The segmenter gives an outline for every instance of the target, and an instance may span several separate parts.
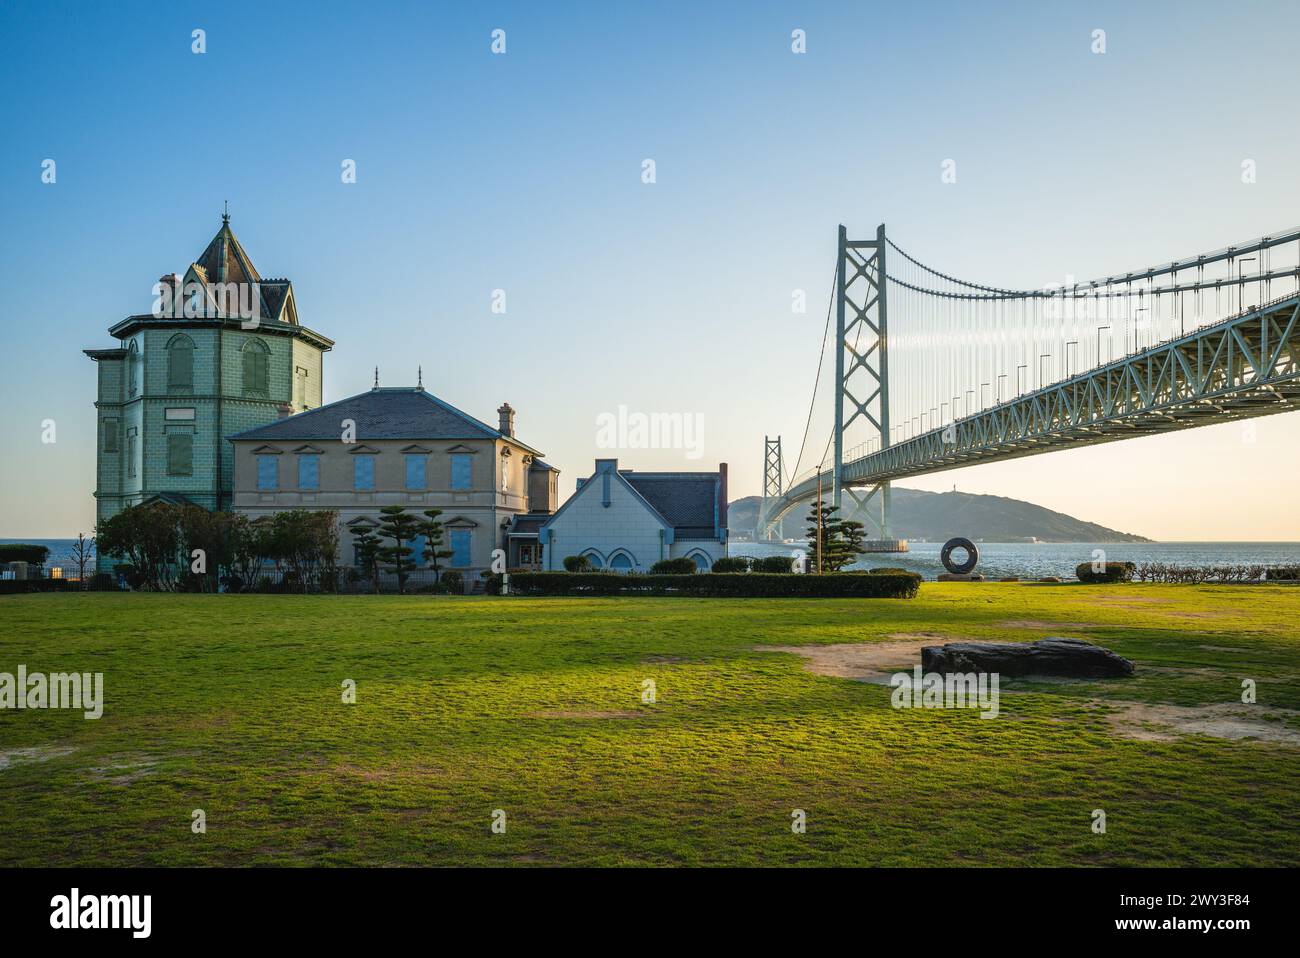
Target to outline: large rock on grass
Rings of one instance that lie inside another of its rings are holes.
[[[995,672],[1009,676],[1025,676],[1036,675],[1093,678],[1127,676],[1134,672],[1133,663],[1109,650],[1082,640],[1059,637],[1050,637],[1031,643],[952,643],[941,646],[929,646],[922,649],[922,671],[940,673]]]

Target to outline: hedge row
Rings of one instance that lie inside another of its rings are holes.
[[[701,573],[686,575],[621,575],[606,573],[526,572],[509,574],[510,594],[523,595],[668,595],[714,597],[788,597],[915,598],[922,576],[910,572],[860,575],[811,574],[803,575],[753,573],[742,575],[723,573]],[[499,576],[491,576],[487,588],[488,592],[499,592]]]

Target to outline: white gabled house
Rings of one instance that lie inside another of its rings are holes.
[[[724,462],[716,472],[639,472],[619,468],[617,459],[597,459],[593,476],[579,482],[574,495],[539,527],[538,534],[546,571],[562,571],[565,557],[585,554],[595,568],[621,572],[645,572],[663,558],[691,557],[700,571],[708,571],[715,560],[727,555],[727,467]]]

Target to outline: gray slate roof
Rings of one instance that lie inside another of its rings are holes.
[[[342,431],[341,422],[347,418],[356,421],[356,441],[393,439],[408,440],[459,440],[507,438],[499,431],[459,410],[418,387],[381,387],[227,437],[233,440],[282,441],[315,440],[340,440]],[[532,452],[532,448],[512,437],[511,441]]]
[[[637,472],[633,470],[620,470],[620,475],[629,482],[673,528],[678,538],[713,538],[720,511],[719,495],[721,486],[719,472]]]
[[[518,514],[512,517],[512,522],[507,532],[511,535],[537,535],[541,526],[551,518],[551,514],[546,513]]]

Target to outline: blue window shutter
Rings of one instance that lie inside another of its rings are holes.
[[[471,532],[467,529],[452,529],[450,533],[450,547],[452,552],[451,565],[461,567],[469,566],[471,561]]]
[[[470,454],[452,454],[452,474],[451,489],[466,490],[472,488],[472,462]]]
[[[355,454],[354,459],[354,488],[358,490],[374,490],[374,456],[370,454]]]
[[[300,489],[309,490],[319,489],[319,456],[315,454],[299,454],[298,459],[298,484]]]
[[[425,456],[421,454],[407,454],[405,458],[406,474],[406,488],[412,490],[421,490],[426,488],[425,473]]]
[[[278,488],[278,459],[276,455],[265,454],[257,456],[258,478],[258,490],[274,490]]]

